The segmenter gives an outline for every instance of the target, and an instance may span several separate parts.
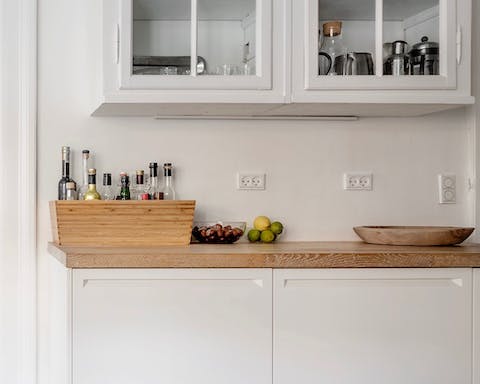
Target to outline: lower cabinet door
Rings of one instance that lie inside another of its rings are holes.
[[[73,282],[73,384],[272,384],[272,271],[268,269],[208,270],[169,270],[163,269],[125,270],[75,270]]]
[[[471,384],[472,377],[472,269],[378,269],[358,270],[274,270],[274,383],[280,384]]]
[[[473,384],[480,384],[480,268],[474,268],[474,293],[473,304],[474,312],[473,321],[474,349],[473,347],[474,353],[473,359],[474,369],[474,375]]]

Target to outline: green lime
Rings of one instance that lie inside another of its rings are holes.
[[[248,232],[248,240],[251,242],[255,242],[259,241],[261,234],[260,230],[252,229]]]
[[[265,230],[261,232],[260,238],[262,242],[266,243],[270,243],[274,241],[276,236],[275,235],[271,230]]]
[[[278,235],[282,233],[284,228],[282,223],[281,223],[277,221],[271,224],[270,229],[274,234]]]

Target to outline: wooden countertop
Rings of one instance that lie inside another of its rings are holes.
[[[68,268],[417,268],[480,267],[480,244],[472,244],[448,247],[421,247],[372,245],[361,242],[279,242],[271,244],[258,244],[241,243],[229,245],[194,244],[187,246],[174,246],[142,248],[59,246],[49,242],[48,251]]]

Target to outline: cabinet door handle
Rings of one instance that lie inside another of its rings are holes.
[[[456,50],[457,64],[458,66],[461,62],[462,56],[462,30],[460,25],[457,26],[456,41]]]
[[[247,279],[239,278],[225,279],[221,278],[217,279],[213,278],[148,278],[138,279],[134,278],[130,279],[122,278],[92,278],[90,279],[83,279],[81,287],[84,288],[139,288],[162,287],[166,284],[170,285],[175,284],[182,286],[194,284],[200,285],[211,284],[228,288],[255,286],[259,288],[264,288],[264,279],[246,278]]]
[[[115,50],[115,63],[118,64],[120,63],[120,26],[117,22],[116,27],[116,31]]]
[[[316,287],[320,288],[329,287],[403,287],[452,287],[461,288],[464,286],[464,282],[462,278],[445,278],[439,277],[441,278],[342,278],[320,279],[283,279],[283,288],[312,288]]]

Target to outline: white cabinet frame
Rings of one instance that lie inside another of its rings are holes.
[[[347,90],[356,90],[395,89],[399,90],[408,89],[417,90],[455,89],[457,85],[456,73],[457,63],[460,59],[457,45],[461,45],[461,27],[457,27],[457,0],[439,0],[440,59],[440,76],[383,76],[383,0],[376,0],[375,11],[375,54],[374,59],[376,75],[370,76],[318,76],[318,26],[319,4],[318,0],[305,0],[304,11],[304,30],[305,54],[304,61],[305,67],[304,86],[305,90]]]
[[[197,23],[197,10],[198,0],[191,0],[191,39],[190,50],[192,71],[191,75],[174,75],[170,76],[152,75],[132,75],[133,46],[133,0],[121,0],[120,15],[120,20],[118,32],[119,45],[118,60],[120,67],[120,89],[140,89],[197,90],[267,90],[272,89],[272,0],[256,0],[256,75],[240,76],[225,76],[205,75],[197,76],[196,71],[197,43],[198,36]]]

